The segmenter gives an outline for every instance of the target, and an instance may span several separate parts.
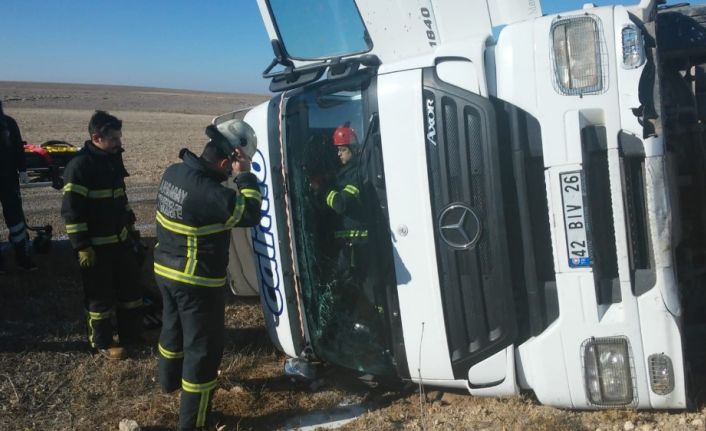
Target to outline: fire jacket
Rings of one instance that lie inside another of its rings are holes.
[[[128,238],[128,227],[135,224],[135,216],[129,205],[125,190],[124,178],[129,175],[124,166],[121,153],[111,154],[100,149],[90,141],[86,141],[85,145],[67,165],[64,171],[65,185],[63,189],[63,198],[61,211],[72,246],[76,251],[91,246],[97,246],[122,242]]]
[[[21,134],[18,126],[16,122],[13,118],[6,115],[0,114],[0,176],[16,176],[18,171],[25,171],[25,165],[24,148]]]
[[[367,241],[368,231],[363,202],[363,196],[361,196],[361,185],[359,167],[359,158],[356,154],[347,164],[343,165],[336,178],[336,186],[325,193],[325,199],[326,205],[342,216],[341,223],[338,230],[334,232],[334,239],[342,239],[354,242],[363,242]]]
[[[158,243],[154,252],[154,270],[156,275],[170,280],[195,286],[216,287],[225,285],[231,229],[237,227],[252,227],[259,223],[261,216],[261,196],[255,175],[251,173],[239,173],[235,179],[238,192],[221,184],[228,176],[191,152],[183,148],[178,156],[184,161],[168,167],[163,176],[158,193],[156,218]]]

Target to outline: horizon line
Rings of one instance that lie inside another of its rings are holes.
[[[177,91],[189,93],[202,93],[225,94],[241,94],[257,96],[270,96],[274,93],[264,93],[224,91],[205,90],[169,87],[162,87],[142,85],[119,84],[101,83],[90,83],[70,82],[54,81],[56,82],[42,81],[16,80],[0,80],[0,84],[26,84],[70,86],[82,86],[105,87],[120,87],[136,89],[151,90],[162,90]]]

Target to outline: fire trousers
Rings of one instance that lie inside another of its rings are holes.
[[[139,278],[140,272],[135,256],[126,243],[117,243],[113,244],[93,246],[96,256],[95,264],[88,268],[80,268],[83,282],[89,344],[94,348],[101,349],[109,347],[113,342],[113,334],[117,331],[121,343],[127,343],[139,340],[142,328],[142,290]],[[114,319],[117,324],[117,329],[113,323]]]
[[[27,235],[24,216],[21,199],[18,176],[14,175],[0,175],[0,204],[2,207],[3,215],[10,234],[10,241],[16,250],[27,242]]]
[[[217,372],[223,355],[224,339],[224,310],[225,306],[224,287],[204,287],[191,285],[165,279],[157,276],[156,280],[162,294],[163,310],[162,328],[159,341],[159,380],[162,388],[166,393],[182,388],[179,418],[179,430],[187,430],[207,426],[213,392],[216,386]]]

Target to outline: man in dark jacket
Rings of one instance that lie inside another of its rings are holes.
[[[122,121],[104,111],[96,111],[90,120],[88,128],[90,139],[67,165],[64,172],[65,183],[61,213],[73,248],[77,253],[83,282],[87,320],[88,337],[90,346],[109,359],[122,359],[126,356],[124,348],[120,344],[139,341],[142,327],[142,292],[139,280],[139,268],[129,240],[137,234],[134,227],[135,216],[129,205],[125,190],[124,178],[128,176],[122,160]],[[114,341],[113,318],[117,321],[117,329],[120,345]]]
[[[159,379],[162,389],[167,393],[182,388],[178,429],[206,428],[224,344],[224,292],[231,229],[235,227],[251,227],[259,224],[261,199],[256,177],[250,171],[250,158],[245,149],[254,150],[256,142],[254,132],[247,123],[239,120],[229,120],[216,126],[210,125],[206,131],[211,140],[207,143],[200,157],[183,148],[179,155],[182,161],[167,168],[161,181],[157,199],[157,245],[154,251],[154,269],[163,300],[163,324],[159,342]],[[238,192],[221,184],[228,179],[232,171]]]
[[[17,266],[21,269],[27,271],[32,271],[38,268],[29,256],[29,244],[21,198],[19,184],[28,182],[25,164],[23,142],[19,127],[13,118],[4,114],[1,101],[0,104],[0,203],[2,207],[5,221],[9,231],[9,238],[14,248]],[[5,274],[5,268],[1,253],[0,253],[0,274]]]
[[[326,188],[318,184],[312,184],[315,191],[328,208],[338,215],[337,226],[332,235],[337,249],[335,268],[332,272],[333,301],[346,305],[334,308],[347,311],[336,317],[335,323],[331,329],[336,337],[345,334],[351,335],[342,337],[351,349],[358,353],[350,359],[357,361],[368,355],[369,362],[373,364],[384,349],[385,340],[383,334],[384,319],[381,296],[385,293],[380,287],[374,259],[375,251],[371,249],[369,234],[372,217],[369,199],[370,185],[365,183],[361,158],[361,149],[355,131],[346,124],[335,129],[332,139],[342,165],[336,175],[335,184]],[[352,362],[347,365],[354,369],[362,364],[358,362]]]
[[[341,216],[339,229],[334,232],[334,240],[341,246],[337,264],[337,276],[340,281],[362,284],[366,276],[368,253],[366,249],[368,245],[368,221],[366,216],[361,194],[362,185],[360,177],[358,145],[357,137],[353,129],[347,126],[340,126],[333,133],[333,143],[337,150],[342,166],[336,177],[336,185],[325,193],[325,204]]]

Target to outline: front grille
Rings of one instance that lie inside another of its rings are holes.
[[[647,208],[645,192],[645,154],[642,142],[637,137],[621,132],[619,137],[623,179],[625,213],[626,219],[632,288],[635,295],[639,295],[649,290],[655,285],[656,277],[653,265],[653,259],[649,237],[649,224],[647,214]]]
[[[599,304],[607,304],[621,302],[621,297],[618,273],[618,267],[609,173],[606,132],[605,127],[601,126],[582,128],[583,162],[583,168],[585,179],[585,187],[587,198],[587,220],[588,228],[587,232],[589,247],[593,262],[593,272],[597,298]]]
[[[431,88],[426,85],[423,94],[423,107],[426,114],[427,156],[432,217],[435,224],[435,242],[449,351],[455,378],[466,378],[470,366],[496,352],[500,345],[509,345],[514,337],[515,327],[510,279],[507,275],[508,263],[502,208],[502,193],[496,154],[497,144],[491,105],[487,100],[453,87],[440,91],[443,84],[436,81]],[[459,235],[451,236],[441,232],[460,219],[464,222],[458,226]],[[425,76],[425,83],[434,79],[433,73]],[[499,263],[501,255],[505,257],[505,268]],[[489,127],[489,119],[493,119],[493,128]]]
[[[631,260],[633,268],[647,268],[649,264],[647,226],[644,191],[643,164],[642,160],[629,159],[624,161],[625,199],[626,214],[628,221],[628,229]]]
[[[470,157],[472,196],[472,201],[473,207],[477,209],[479,216],[483,220],[486,216],[486,203],[483,162],[482,136],[479,117],[471,109],[467,108],[464,111],[464,117],[465,133],[470,145]],[[491,272],[491,252],[488,246],[488,236],[482,236],[478,245],[482,273],[486,276]]]
[[[497,99],[491,99],[496,109],[498,129],[498,150],[501,155],[500,162],[502,173],[505,219],[509,244],[508,248],[510,259],[518,269],[511,272],[518,323],[518,337],[517,344],[544,331],[558,316],[558,300],[556,292],[554,261],[548,207],[548,202],[540,124],[533,116],[508,102]]]

